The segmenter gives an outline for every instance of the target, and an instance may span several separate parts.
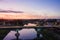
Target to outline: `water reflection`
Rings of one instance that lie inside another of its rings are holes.
[[[23,39],[21,40],[28,39],[33,39],[37,37],[36,33],[37,34],[38,33],[34,30],[36,29],[23,29],[19,31],[20,34],[19,39]],[[8,40],[15,39],[17,37],[15,36],[16,32],[14,31],[10,31],[7,35],[3,40]]]

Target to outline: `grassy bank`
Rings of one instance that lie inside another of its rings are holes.
[[[4,40],[3,39],[9,32],[9,30],[0,30],[0,40]]]

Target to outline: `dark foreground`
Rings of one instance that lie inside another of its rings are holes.
[[[37,31],[37,38],[33,39],[34,40],[60,40],[60,27],[42,27],[40,28],[35,29],[37,28],[34,29]],[[2,39],[10,32],[11,28],[9,29],[2,29],[1,27],[0,32],[0,40],[4,40]],[[41,38],[40,39],[39,34],[43,34],[43,37]],[[36,30],[38,29],[42,29],[40,31]],[[11,29],[15,30],[16,28],[15,29],[13,28]],[[17,39],[16,38],[16,40],[17,40]]]

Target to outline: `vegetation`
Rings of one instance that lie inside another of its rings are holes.
[[[6,36],[9,31],[10,30],[0,30],[0,40],[1,40]]]

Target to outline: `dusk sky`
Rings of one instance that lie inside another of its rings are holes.
[[[0,0],[0,11],[2,10],[6,10],[6,11],[10,10],[17,11],[23,11],[24,13],[25,14],[34,15],[38,15],[42,16],[40,15],[45,16],[58,16],[60,19],[60,0]],[[4,12],[0,12],[0,14],[1,16],[1,13],[5,13]],[[11,13],[10,12],[10,14],[11,14]],[[20,12],[20,14],[21,14],[21,13]]]

